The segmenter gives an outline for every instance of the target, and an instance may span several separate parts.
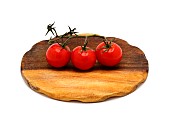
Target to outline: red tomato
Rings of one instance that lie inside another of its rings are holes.
[[[83,50],[81,46],[76,46],[78,47],[74,48],[71,54],[71,60],[73,65],[77,68],[81,70],[87,70],[91,68],[95,65],[96,61],[96,58],[95,51],[91,49],[88,47],[86,47],[86,50]]]
[[[67,64],[70,60],[71,53],[69,48],[70,47],[66,46],[64,48],[60,45],[58,43],[54,43],[56,44],[53,44],[47,49],[46,54],[46,59],[49,64],[54,67],[59,68],[64,66],[67,65]]]
[[[114,66],[120,62],[122,58],[122,50],[118,44],[111,42],[113,43],[111,43],[109,48],[106,48],[106,44],[103,42],[99,44],[96,48],[96,56],[99,63],[105,66]]]

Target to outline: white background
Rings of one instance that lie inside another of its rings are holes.
[[[166,116],[170,115],[169,106],[170,108],[170,75],[169,77],[170,55],[169,48],[170,44],[168,41],[170,38],[170,3],[166,0],[86,0],[33,0],[1,0],[0,3],[0,64],[1,68],[0,73],[0,116],[22,115],[27,116],[33,115],[38,116],[71,115],[75,116],[88,115],[99,116],[97,115],[106,116],[110,115],[120,116],[131,115],[129,116],[158,115]],[[27,51],[36,43],[42,40],[50,38],[48,36],[44,36],[46,32],[46,27],[49,23],[53,23],[55,21],[56,29],[60,35],[68,30],[67,26],[76,27],[78,32],[87,32],[96,33],[107,36],[113,36],[118,37],[127,41],[131,44],[138,47],[143,50],[149,62],[149,73],[148,78],[143,85],[130,95],[117,99],[113,99],[98,103],[91,103],[83,104],[85,103],[64,102],[50,99],[40,95],[29,89],[24,82],[21,76],[20,69],[20,65],[22,57],[26,51]]]

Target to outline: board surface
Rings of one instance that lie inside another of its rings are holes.
[[[136,47],[128,44],[127,42],[123,40],[118,38],[114,38],[114,42],[118,44],[122,49],[123,53],[123,57],[120,63],[114,67],[103,67],[98,63],[91,69],[87,71],[80,71],[73,67],[71,63],[70,63],[65,67],[57,69],[52,67],[47,63],[45,55],[47,49],[48,49],[49,45],[47,40],[44,40],[35,44],[29,51],[25,53],[22,59],[21,64],[21,73],[23,78],[30,88],[37,92],[54,99],[65,101],[71,101],[92,102],[96,102],[103,101],[109,98],[121,96],[124,96],[132,92],[142,83],[146,80],[148,73],[148,62],[143,51]],[[71,50],[78,45],[83,45],[85,37],[81,36],[75,37],[70,40],[68,44]],[[103,40],[99,37],[96,36],[92,37],[88,37],[88,42],[89,40],[88,46],[94,49]],[[112,39],[112,37],[108,37],[107,39]]]

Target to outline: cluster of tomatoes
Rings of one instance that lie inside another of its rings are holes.
[[[92,68],[95,65],[96,61],[105,66],[109,66],[109,67],[117,65],[121,60],[122,58],[122,51],[121,47],[117,44],[113,42],[106,40],[106,39],[97,46],[95,50],[94,50],[87,46],[88,41],[86,39],[83,46],[78,46],[76,47],[71,51],[68,45],[66,45],[66,42],[60,43],[54,43],[47,49],[46,54],[46,59],[49,64],[54,67],[59,68],[66,66],[70,61],[71,59],[71,63],[78,69],[83,70],[88,70]],[[68,37],[68,39],[66,41],[70,39]]]
[[[78,46],[76,47],[71,51],[69,47],[67,46],[63,46],[58,43],[55,43],[53,44],[47,49],[46,54],[46,58],[48,63],[52,66],[58,68],[66,66],[69,62],[71,59],[72,64],[77,68],[81,70],[87,70],[91,68],[95,65],[96,61],[105,66],[114,66],[120,62],[122,57],[122,51],[120,47],[120,46],[113,42],[111,42],[108,44],[104,43],[106,42],[101,42],[96,48],[95,50],[91,49],[92,48],[85,46],[88,44],[86,44],[83,46]]]

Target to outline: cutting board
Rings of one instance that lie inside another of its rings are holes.
[[[46,51],[49,47],[48,40],[44,40],[37,43],[27,52],[24,55],[21,62],[21,73],[23,78],[28,86],[33,90],[50,98],[63,101],[69,101],[92,102],[98,102],[106,100],[109,98],[124,96],[129,94],[136,90],[146,79],[148,74],[148,62],[145,56],[144,52],[137,47],[130,45],[124,40],[118,38],[114,38],[114,42],[118,44],[122,49],[123,53],[123,57],[120,63],[113,67],[107,67],[101,66],[97,61],[95,66],[91,69],[87,71],[81,71],[73,67],[71,63],[66,66],[62,68],[55,68],[51,66],[47,63],[45,55]],[[83,45],[85,37],[83,36],[79,36],[71,39],[68,44],[71,50],[75,47],[79,45]],[[94,49],[102,40],[98,35],[93,37],[88,37],[88,42],[89,40],[88,46]],[[113,37],[107,37],[107,39],[113,39]]]

